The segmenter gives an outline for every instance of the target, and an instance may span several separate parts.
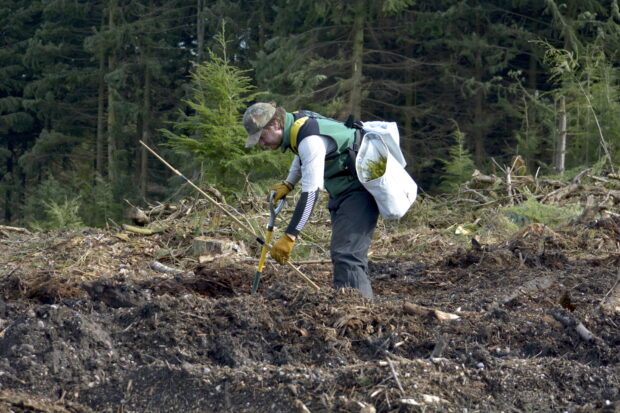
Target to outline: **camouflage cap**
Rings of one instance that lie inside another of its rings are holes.
[[[254,147],[258,142],[263,128],[267,125],[274,115],[276,111],[276,107],[275,104],[269,103],[255,103],[246,110],[243,117],[243,124],[248,134],[245,148]]]

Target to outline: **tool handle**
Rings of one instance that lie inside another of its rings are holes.
[[[275,191],[271,191],[270,193],[269,202],[270,209],[272,217],[276,218],[275,217],[282,209],[285,203],[286,199],[284,198],[281,199],[277,207],[274,208],[274,203]]]
[[[261,253],[259,261],[258,269],[256,270],[260,273],[262,273],[264,266],[266,258],[267,251],[266,244],[269,244],[271,239],[272,233],[268,232],[266,236],[265,242],[263,244],[261,249]]]
[[[210,196],[177,170],[140,139],[139,143],[144,146],[147,150],[176,174],[181,177],[191,186],[204,196],[206,199],[236,222],[240,226],[246,230],[250,234],[256,235],[256,232],[250,227],[242,222],[219,203]],[[298,275],[314,288],[317,291],[321,288],[310,279],[290,262],[288,264],[295,272]],[[264,241],[257,237],[258,242],[264,245]],[[270,244],[265,244],[270,251],[271,247]]]

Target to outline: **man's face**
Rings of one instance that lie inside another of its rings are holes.
[[[264,147],[267,147],[273,150],[278,149],[282,143],[283,133],[282,129],[277,120],[272,125],[265,127],[262,131],[258,144]]]

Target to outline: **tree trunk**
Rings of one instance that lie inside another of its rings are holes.
[[[410,155],[415,152],[413,136],[413,120],[411,115],[412,109],[416,102],[416,88],[412,86],[411,89],[407,88],[403,92],[405,95],[405,110],[403,120],[403,135],[401,138],[401,144],[406,159],[409,159]],[[414,75],[412,67],[408,64],[405,70],[405,83],[408,85],[413,85]],[[408,43],[405,47],[405,55],[408,57],[413,57],[413,43]],[[412,168],[413,164],[408,161],[408,169]]]
[[[481,85],[477,90],[474,96],[474,125],[473,133],[476,167],[481,168],[486,158],[484,136],[484,130],[486,129],[481,126],[486,123],[483,117],[483,101],[484,95]],[[476,53],[475,64],[475,79],[478,84],[482,84],[482,51],[478,50]]]
[[[556,173],[562,175],[565,170],[565,157],[566,149],[567,127],[567,118],[565,102],[565,98],[563,95],[560,99],[559,117],[558,132],[558,138],[556,150],[556,157],[555,167]]]
[[[197,25],[196,29],[197,45],[197,63],[201,63],[203,58],[204,48],[205,29],[204,14],[205,4],[205,0],[197,0]]]
[[[116,92],[114,86],[110,84],[108,87],[108,107],[107,130],[107,144],[108,166],[108,179],[112,184],[116,183],[117,179],[116,151],[117,151],[116,139],[115,135],[118,128],[115,105],[115,96]],[[108,29],[112,32],[115,28],[115,23],[114,19],[116,11],[116,0],[111,0],[109,7],[109,25]],[[116,51],[112,51],[108,57],[108,69],[111,74],[116,68]]]
[[[532,91],[537,90],[537,59],[536,52],[533,48],[529,57],[528,78],[528,88]]]
[[[13,197],[13,189],[15,188],[15,184],[16,178],[14,174],[14,164],[15,166],[14,157],[15,159],[13,148],[11,143],[9,141],[7,149],[10,154],[7,158],[6,171],[6,177],[9,178],[8,182],[5,182],[5,186],[4,213],[4,222],[9,225],[11,224],[12,216],[12,208],[11,201]]]
[[[142,125],[142,139],[146,144],[150,144],[151,132],[151,100],[150,96],[151,92],[151,74],[147,63],[146,62],[144,72],[144,89]],[[146,190],[148,179],[148,154],[146,148],[141,145],[137,145],[140,149],[140,168],[139,181],[140,195],[142,199],[146,199]]]
[[[95,165],[96,172],[103,177],[105,174],[104,156],[105,134],[105,119],[105,83],[104,79],[105,71],[105,53],[101,50],[99,58],[98,90],[98,103],[96,144]],[[103,15],[101,27],[103,28],[105,24],[105,15]]]
[[[353,26],[353,42],[351,62],[352,66],[350,102],[350,111],[357,121],[361,118],[362,84],[363,55],[364,41],[365,6],[364,0],[356,0],[354,10],[355,14]]]

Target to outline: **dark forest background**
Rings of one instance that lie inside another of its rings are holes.
[[[520,154],[530,174],[567,176],[584,167],[614,170],[620,147],[618,81],[620,41],[620,14],[617,0],[496,0],[492,1],[336,0],[104,0],[0,0],[0,224],[42,227],[81,225],[101,226],[110,220],[120,220],[128,203],[136,205],[182,197],[191,191],[143,149],[139,139],[153,146],[189,178],[220,190],[232,201],[251,185],[266,185],[285,176],[289,157],[243,147],[245,135],[239,121],[245,107],[256,100],[274,100],[289,110],[310,109],[343,121],[350,114],[361,120],[386,120],[398,122],[409,171],[426,193],[439,193],[466,179],[476,169],[488,174]]]

